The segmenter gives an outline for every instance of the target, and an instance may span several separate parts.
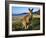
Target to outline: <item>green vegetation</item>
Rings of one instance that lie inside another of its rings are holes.
[[[32,29],[35,30],[40,30],[40,18],[33,18],[32,21]]]
[[[31,22],[31,26],[28,26],[30,27],[26,30],[40,30],[40,18],[35,18],[33,17]],[[21,22],[21,21],[16,20],[16,22],[13,22],[12,25],[12,30],[15,31],[20,31],[25,30],[23,27],[22,23]]]

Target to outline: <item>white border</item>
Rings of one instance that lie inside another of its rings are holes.
[[[39,33],[43,33],[43,9],[42,5],[28,5],[16,4],[9,4],[9,35],[14,35],[25,34],[34,34]],[[39,7],[40,9],[40,30],[36,30],[26,31],[12,31],[12,6],[23,7]]]

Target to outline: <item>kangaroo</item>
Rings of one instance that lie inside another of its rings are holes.
[[[34,9],[30,10],[30,8],[28,9],[29,11],[27,14],[29,15],[23,16],[22,21],[22,22],[24,29],[28,29],[29,25],[31,24],[32,16],[32,10]]]

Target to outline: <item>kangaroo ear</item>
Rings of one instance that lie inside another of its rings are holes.
[[[30,7],[29,10],[30,11],[33,11],[33,8],[30,10]]]
[[[33,11],[33,7],[32,10],[30,11]]]
[[[30,12],[30,7],[29,10]]]

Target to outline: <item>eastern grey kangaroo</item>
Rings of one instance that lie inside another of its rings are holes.
[[[33,9],[28,8],[29,12],[27,14],[29,15],[24,16],[23,15],[22,22],[24,29],[28,29],[29,25],[31,24],[32,16],[32,11]]]

